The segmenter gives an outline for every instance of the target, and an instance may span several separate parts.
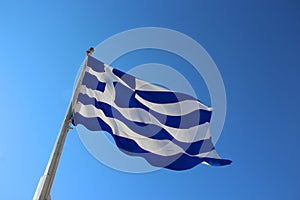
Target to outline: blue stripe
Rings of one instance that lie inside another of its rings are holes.
[[[100,61],[91,56],[88,56],[88,59],[87,66],[91,67],[94,71],[98,72],[102,72],[106,71],[104,69],[104,63],[103,63]]]
[[[227,165],[231,163],[231,161],[222,159],[206,158],[201,158],[188,155],[184,153],[171,156],[163,156],[152,153],[143,149],[133,140],[115,135],[112,133],[112,129],[105,122],[99,118],[86,118],[79,114],[80,113],[75,113],[73,120],[73,124],[76,125],[81,124],[91,131],[101,130],[106,131],[112,135],[116,143],[120,150],[129,155],[134,156],[140,156],[146,159],[152,166],[162,167],[174,170],[184,170],[189,169],[195,166],[204,161],[212,165],[218,166],[223,165]]]
[[[209,164],[213,166],[222,166],[231,164],[232,160],[204,157],[201,158],[197,157],[193,157],[188,155],[184,153],[171,156],[163,156],[151,153],[150,152],[141,154],[136,153],[132,153],[129,151],[122,151],[122,148],[121,151],[131,156],[139,156],[144,158],[152,165],[157,167],[161,167],[173,170],[185,170],[190,169],[203,162],[207,162]]]
[[[136,90],[136,93],[144,99],[150,102],[162,104],[169,103],[174,103],[186,100],[189,100],[200,101],[195,98],[189,95],[178,92],[166,91],[142,91]]]

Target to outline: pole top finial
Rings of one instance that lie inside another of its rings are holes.
[[[87,56],[92,54],[94,52],[94,48],[92,46],[90,49],[86,51]]]

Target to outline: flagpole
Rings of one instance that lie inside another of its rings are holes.
[[[82,70],[74,92],[70,102],[66,113],[58,135],[53,149],[46,168],[44,173],[41,177],[40,179],[34,195],[33,200],[51,200],[50,193],[58,165],[64,144],[68,131],[71,129],[69,125],[71,121],[72,113],[72,105],[74,101],[74,96],[76,99],[78,95],[79,89],[78,89],[83,77],[86,66],[86,63],[87,59],[85,59],[84,66]],[[94,49],[90,48],[87,52],[87,56],[93,53]]]

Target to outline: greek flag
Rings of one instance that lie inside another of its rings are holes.
[[[166,168],[174,170],[182,170],[189,169],[200,163],[218,166],[231,164],[230,160],[221,159],[217,153],[212,142],[210,131],[210,121],[212,110],[194,97],[181,93],[172,91],[141,80],[103,63],[91,56],[88,56],[82,80],[78,89],[78,94],[73,106],[73,125],[81,124],[91,131],[105,131],[112,135],[116,144],[120,150],[129,155],[143,157],[153,166]]]

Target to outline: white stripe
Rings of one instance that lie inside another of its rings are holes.
[[[130,121],[141,122],[149,124],[153,124],[163,128],[171,134],[175,139],[179,141],[188,143],[197,141],[210,138],[210,134],[209,123],[202,124],[188,129],[183,129],[170,127],[164,124],[159,121],[150,113],[140,108],[124,108],[118,107],[112,99],[106,94],[101,92],[100,91],[92,90],[83,85],[82,85],[79,93],[85,94],[92,98],[94,98],[98,101],[106,103],[112,106],[120,112],[124,117]]]
[[[141,80],[136,78],[135,80],[136,86],[135,90],[136,88],[136,90],[145,91],[171,91],[162,87],[157,86],[151,83]]]
[[[119,136],[133,140],[143,149],[152,153],[163,156],[170,156],[182,153],[186,153],[187,155],[196,157],[200,157],[207,154],[200,153],[197,155],[191,155],[185,152],[185,150],[180,147],[169,140],[158,140],[146,137],[138,134],[134,132],[130,129],[122,122],[116,119],[112,118],[106,117],[102,110],[98,110],[92,105],[84,105],[78,102],[75,107],[74,111],[79,113],[83,116],[87,118],[99,117],[104,121],[111,127],[114,134]],[[212,156],[215,154],[211,154]]]
[[[221,157],[217,154],[216,150],[211,150],[213,151],[198,154],[197,157],[201,157],[212,158],[221,159]]]
[[[200,110],[199,109],[211,111],[212,109],[202,104],[198,101],[192,100],[185,100],[180,102],[172,103],[168,103],[160,104],[147,101],[137,94],[135,94],[135,98],[144,105],[148,107],[157,112],[168,115],[172,116],[176,116],[185,115],[190,113],[196,110]]]

